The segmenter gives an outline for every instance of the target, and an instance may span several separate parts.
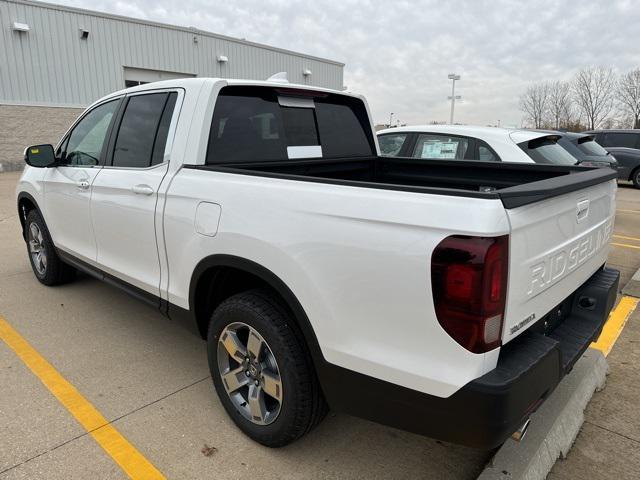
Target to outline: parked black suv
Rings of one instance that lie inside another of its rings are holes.
[[[607,150],[616,158],[618,165],[618,178],[624,180],[632,181],[635,187],[640,189],[640,149],[621,147],[607,147]]]
[[[633,181],[635,188],[640,188],[640,129],[630,130],[618,129],[616,130],[604,130],[583,132],[586,134],[594,136],[596,141],[614,156],[618,163],[618,178],[624,180]]]
[[[611,147],[622,147],[640,149],[640,129],[612,129],[608,130],[599,130],[582,132],[594,136],[597,143],[606,148]]]

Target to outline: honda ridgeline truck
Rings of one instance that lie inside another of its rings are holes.
[[[530,416],[550,394],[600,332],[616,297],[619,273],[605,266],[615,216],[615,171],[582,167],[380,157],[366,102],[361,96],[320,88],[282,83],[200,78],[152,83],[113,93],[91,105],[56,145],[36,145],[25,149],[26,168],[17,186],[17,205],[33,273],[45,286],[68,282],[79,269],[138,296],[176,322],[182,322],[207,341],[210,372],[221,403],[238,427],[257,442],[274,447],[286,445],[313,429],[329,408],[447,441],[492,449],[514,433],[522,434]]]

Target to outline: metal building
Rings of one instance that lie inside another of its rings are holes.
[[[343,63],[203,31],[29,0],[0,0],[0,170],[20,161],[25,144],[53,143],[84,107],[105,94],[132,85],[166,79],[197,76],[232,78],[265,79],[277,72],[286,71],[290,82],[341,89],[343,85]]]

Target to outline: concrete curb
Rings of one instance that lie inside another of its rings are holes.
[[[640,297],[640,269],[638,269],[622,290],[622,294],[636,297]]]
[[[559,457],[565,457],[575,440],[584,421],[584,410],[596,390],[602,389],[605,383],[608,366],[606,359],[600,351],[589,349],[575,365],[572,372],[562,380],[556,389],[536,413],[532,415],[530,426],[524,440],[519,443],[509,440],[503,444],[478,478],[478,480],[524,480],[545,479]]]

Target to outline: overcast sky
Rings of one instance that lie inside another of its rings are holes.
[[[634,0],[612,1],[500,1],[385,1],[321,0],[307,1],[285,0],[247,0],[242,2],[201,0],[49,0],[59,3],[111,13],[197,28],[345,62],[344,83],[351,90],[366,95],[376,123],[387,123],[390,111],[403,122],[411,124],[448,120],[451,83],[446,76],[453,71],[463,76],[455,91],[464,98],[456,107],[456,122],[472,124],[520,125],[523,116],[518,109],[518,96],[530,82],[541,80],[570,79],[575,71],[586,65],[606,65],[622,71],[640,67],[640,3]]]

